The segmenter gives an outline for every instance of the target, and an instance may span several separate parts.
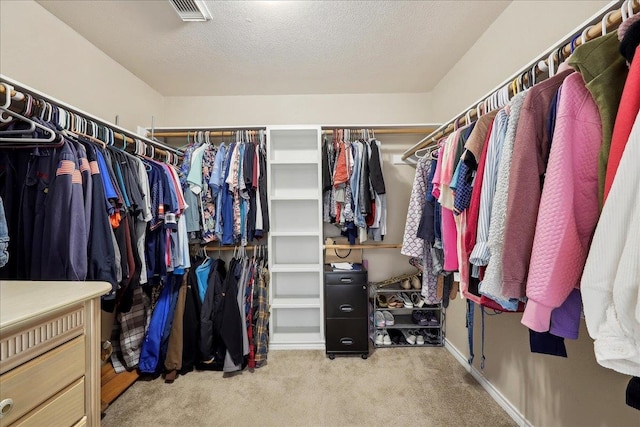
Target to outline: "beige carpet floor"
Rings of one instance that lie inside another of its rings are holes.
[[[356,357],[338,357],[332,361],[326,358],[323,351],[270,351],[267,365],[253,372],[245,372],[225,378],[221,372],[192,372],[179,378],[172,384],[165,384],[161,378],[151,381],[138,381],[108,408],[102,422],[102,427],[149,426],[366,426],[512,426],[517,425],[444,348],[396,348],[375,350],[366,361]]]

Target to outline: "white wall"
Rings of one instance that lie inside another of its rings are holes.
[[[491,90],[549,48],[609,3],[605,0],[591,1],[546,1],[542,0],[528,1],[517,0],[512,2],[438,84],[431,93],[433,120],[442,122],[450,119]]]
[[[640,413],[624,404],[625,390],[629,377],[601,367],[595,361],[592,341],[589,337],[583,322],[578,340],[566,340],[568,359],[530,353],[528,329],[520,324],[521,314],[503,314],[486,318],[485,344],[487,360],[483,375],[532,425],[545,427],[640,426]],[[548,48],[606,5],[608,1],[514,1],[497,19],[468,52],[442,80],[432,93],[434,118],[443,121],[450,119]],[[468,355],[467,332],[465,325],[465,302],[457,298],[448,307],[446,332],[448,341],[463,354]],[[480,370],[481,317],[476,309],[475,324],[475,369]]]
[[[152,114],[156,116],[156,123],[162,123],[163,97],[149,86],[100,50],[33,0],[17,1],[0,1],[0,73],[71,105],[108,121],[115,122],[115,116],[119,114],[121,126],[134,131],[137,125],[150,126]]]
[[[430,94],[426,93],[408,94],[341,94],[319,95],[231,96],[192,97],[166,97],[163,117],[172,126],[224,126],[294,124],[399,124],[428,123],[432,115],[430,108]]]

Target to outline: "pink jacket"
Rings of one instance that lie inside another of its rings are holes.
[[[579,72],[566,77],[562,87],[553,139],[539,208],[526,289],[528,300],[521,323],[535,331],[544,332],[549,330],[552,309],[561,306],[573,288],[578,288],[591,241],[599,215],[598,184],[598,155],[602,141],[601,121],[598,109]]]

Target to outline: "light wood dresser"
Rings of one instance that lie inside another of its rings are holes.
[[[105,282],[58,282],[0,281],[0,426],[100,426],[100,296],[111,290],[111,285]]]

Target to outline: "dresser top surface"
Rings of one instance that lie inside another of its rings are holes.
[[[106,282],[78,282],[56,281],[10,281],[0,280],[0,330],[7,328],[43,314],[91,299],[108,293],[111,289],[111,285]]]

